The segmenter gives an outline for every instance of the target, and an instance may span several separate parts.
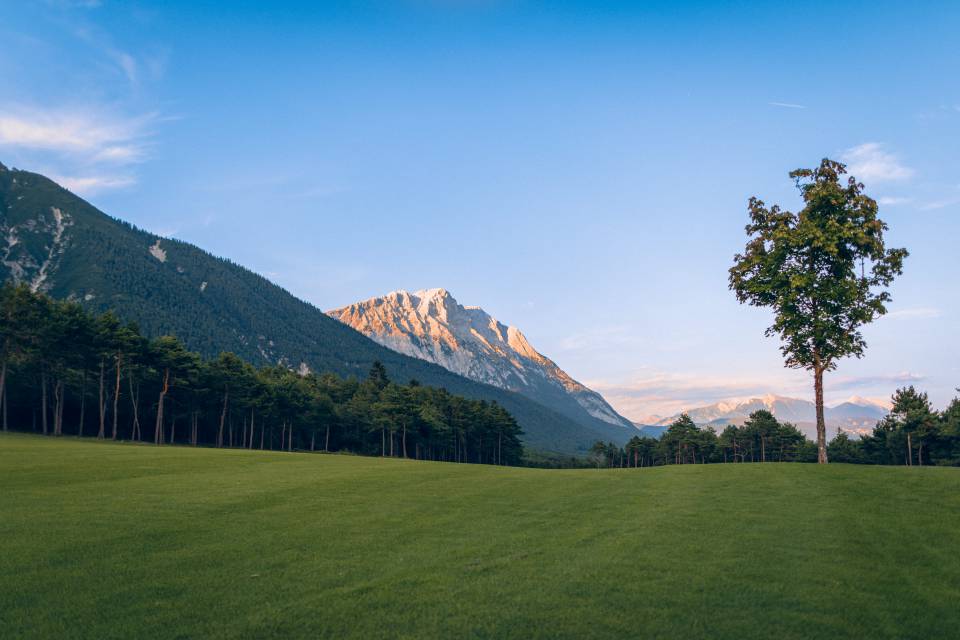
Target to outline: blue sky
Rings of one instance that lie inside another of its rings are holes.
[[[520,327],[535,346],[576,377],[602,391],[624,414],[637,419],[728,398],[772,392],[811,398],[809,375],[783,369],[776,341],[762,337],[770,313],[738,305],[725,282],[732,255],[741,248],[749,195],[795,208],[798,198],[786,173],[828,157],[846,160],[880,204],[890,243],[911,250],[904,276],[894,285],[891,313],[866,330],[870,349],[861,361],[846,361],[827,379],[828,399],[889,396],[898,385],[917,384],[942,407],[960,384],[960,251],[960,4],[944,3],[638,3],[421,0],[349,3],[51,1],[0,4],[0,162],[54,176],[105,211],[156,232],[188,240],[264,274],[325,310],[393,290],[445,286],[464,304],[479,304],[502,321]]]

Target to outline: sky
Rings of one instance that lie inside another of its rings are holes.
[[[903,276],[893,285],[890,313],[865,329],[868,348],[862,360],[845,360],[825,379],[828,403],[854,396],[885,399],[899,386],[915,384],[942,408],[960,385],[960,53],[960,4],[953,2],[560,2],[542,3],[489,0],[407,0],[352,2],[113,2],[109,0],[0,1],[0,163],[49,175],[108,213],[159,234],[180,238],[253,269],[324,310],[399,289],[446,288],[463,304],[481,306],[501,321],[519,327],[535,347],[636,421],[726,399],[773,393],[813,399],[809,373],[784,369],[776,338],[763,337],[771,312],[738,304],[727,286],[727,270],[745,242],[746,202],[751,195],[796,211],[799,199],[788,172],[828,157],[844,161],[880,205],[889,244],[910,249]]]

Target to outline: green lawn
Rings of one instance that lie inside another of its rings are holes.
[[[3,638],[266,637],[528,637],[947,638],[960,634],[960,469],[788,465],[702,465],[634,470],[532,470],[335,456],[140,446],[0,435],[0,634]]]

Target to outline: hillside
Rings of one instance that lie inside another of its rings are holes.
[[[632,434],[627,430],[603,423],[583,424],[515,393],[468,380],[434,364],[399,354],[378,344],[249,270],[184,242],[159,237],[112,218],[41,175],[0,167],[0,276],[26,283],[55,297],[75,299],[94,311],[114,310],[123,319],[136,321],[147,336],[175,334],[191,349],[209,357],[228,350],[257,365],[281,363],[292,368],[364,376],[376,359],[384,363],[391,378],[402,382],[412,379],[468,397],[497,401],[515,417],[525,432],[524,443],[533,448],[570,453],[584,452],[596,438],[623,442]]]
[[[536,350],[517,327],[504,325],[478,306],[463,306],[444,288],[413,292],[398,291],[327,312],[328,314],[383,345],[401,353],[436,363],[453,372],[471,379],[520,393],[581,423],[592,424],[601,429],[609,429],[610,425],[632,429],[632,423],[615,411],[601,395],[575,380],[550,359]]]
[[[482,638],[656,637],[661,638],[949,638],[960,625],[960,555],[960,469],[785,464],[689,465],[650,469],[553,471],[333,456],[125,445],[0,434],[0,509],[5,550],[0,556],[0,623],[6,637],[173,638],[193,637]]]

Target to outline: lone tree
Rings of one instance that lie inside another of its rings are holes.
[[[885,313],[890,296],[886,289],[902,270],[903,261],[909,253],[904,249],[886,249],[882,233],[888,228],[877,216],[877,203],[863,193],[864,186],[853,177],[842,180],[847,168],[842,164],[825,158],[817,169],[799,169],[790,173],[806,204],[799,213],[788,212],[775,205],[769,208],[755,196],[749,200],[750,223],[745,228],[749,238],[744,253],[735,256],[728,283],[741,303],[774,308],[775,320],[765,335],[779,334],[786,367],[811,370],[814,377],[817,429],[818,463],[828,462],[823,397],[823,372],[835,369],[838,360],[849,356],[862,357],[866,345],[859,328]]]

